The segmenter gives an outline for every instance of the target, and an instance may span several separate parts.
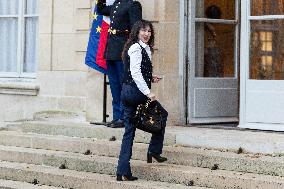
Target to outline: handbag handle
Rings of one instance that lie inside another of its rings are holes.
[[[148,98],[145,104],[145,106],[147,109],[150,104],[151,102],[151,100],[152,99]]]

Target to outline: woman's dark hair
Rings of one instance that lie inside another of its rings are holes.
[[[127,52],[131,45],[132,45],[138,42],[139,40],[139,34],[140,30],[145,28],[149,26],[151,31],[151,35],[149,40],[148,43],[149,46],[152,52],[153,52],[154,42],[154,31],[153,26],[151,22],[146,20],[139,20],[141,21],[137,21],[133,26],[131,32],[127,41],[125,45],[122,53],[122,57],[123,61],[125,61],[127,56]]]
[[[212,5],[207,8],[205,13],[208,19],[209,18],[216,19],[220,19],[222,14],[222,11],[221,10],[218,6]]]

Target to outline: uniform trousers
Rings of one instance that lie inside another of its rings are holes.
[[[124,65],[122,61],[107,61],[107,67],[108,67],[107,71],[112,97],[113,118],[113,120],[123,119],[123,112],[124,108],[122,103],[121,100],[121,94],[122,86],[124,71]]]
[[[119,157],[117,170],[117,174],[129,176],[132,175],[130,165],[130,160],[132,156],[132,150],[133,142],[135,135],[136,128],[131,124],[131,118],[135,115],[136,109],[138,105],[147,102],[147,96],[140,92],[137,86],[123,84],[122,91],[122,102],[124,106],[124,118],[125,130],[122,141],[120,154]],[[155,104],[156,102],[162,113],[162,118],[163,128],[160,133],[152,134],[151,140],[148,149],[148,153],[150,152],[159,155],[162,153],[163,144],[166,124],[168,115],[168,113],[161,105],[158,101],[151,102]],[[146,152],[145,155],[146,157]]]

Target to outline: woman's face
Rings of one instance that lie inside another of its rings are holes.
[[[149,41],[151,36],[151,32],[152,32],[149,26],[145,26],[147,27],[140,29],[139,34],[139,36],[138,36],[141,41],[146,44],[148,44]]]

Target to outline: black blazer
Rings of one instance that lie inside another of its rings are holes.
[[[105,55],[106,60],[122,60],[122,53],[124,45],[128,38],[127,31],[130,32],[132,27],[135,22],[142,19],[142,8],[141,4],[137,1],[129,0],[116,0],[113,5],[109,6],[105,5],[102,0],[99,0],[97,7],[98,7],[98,14],[104,15],[106,16],[110,16],[110,30],[117,30],[116,34],[109,32],[108,39],[104,55]]]

